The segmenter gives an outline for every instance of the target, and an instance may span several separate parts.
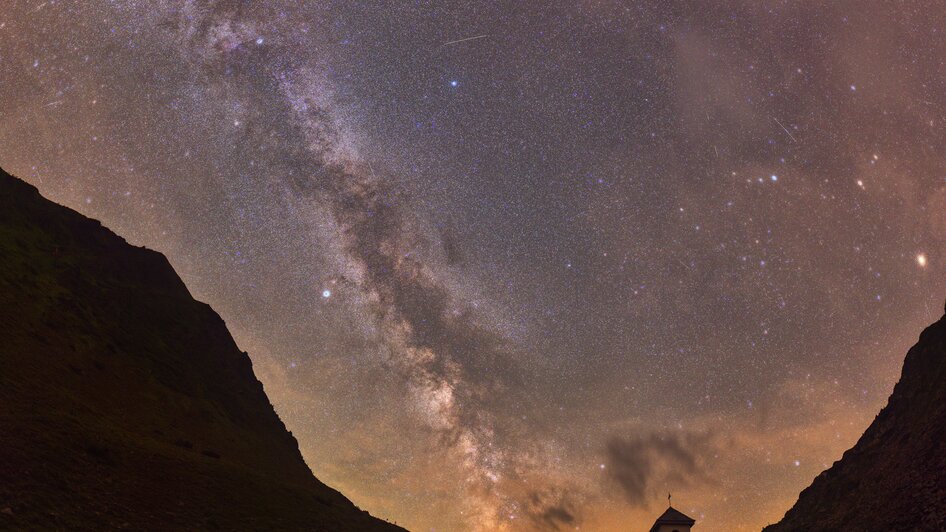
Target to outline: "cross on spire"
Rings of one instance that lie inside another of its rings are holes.
[[[668,492],[668,507],[671,506],[671,494],[672,493]]]

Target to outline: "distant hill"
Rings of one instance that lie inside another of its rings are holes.
[[[131,530],[401,530],[358,509],[345,497],[317,480],[304,462],[297,443],[276,414],[253,371],[249,357],[238,349],[221,318],[207,305],[194,300],[163,254],[130,245],[95,221],[42,198],[35,188],[0,170],[0,426],[0,529]]]
[[[844,453],[843,458],[817,477],[809,487],[802,491],[797,502],[779,523],[765,528],[764,532],[868,531],[946,530],[946,315],[921,333],[919,341],[906,355],[901,376],[887,404],[853,448]]]

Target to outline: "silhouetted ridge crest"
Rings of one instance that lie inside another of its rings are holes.
[[[886,405],[854,446],[833,466],[819,475],[808,488],[802,491],[796,504],[779,523],[765,528],[766,532],[839,530],[946,530],[946,315],[921,333],[918,343],[910,349],[904,361],[901,377]]]
[[[237,347],[221,318],[208,305],[195,301],[163,254],[130,245],[97,222],[42,198],[36,188],[0,171],[0,319],[4,333],[0,354],[0,529],[133,529],[400,530],[357,509],[347,498],[317,480],[304,462],[297,443],[276,414],[254,373],[249,357]]]

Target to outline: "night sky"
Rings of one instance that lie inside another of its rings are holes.
[[[925,325],[940,317],[946,290],[946,11],[943,2],[670,1],[326,2],[228,0],[80,1],[4,0],[0,21],[0,164],[53,199],[96,219],[130,241],[165,253],[193,293],[221,313],[316,475],[366,510],[416,530],[645,530],[664,509],[669,490],[675,507],[698,520],[698,530],[752,530],[778,520],[806,485],[851,446],[887,400],[905,354]]]

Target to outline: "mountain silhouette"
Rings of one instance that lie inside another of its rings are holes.
[[[910,349],[905,359],[900,379],[886,405],[854,446],[801,493],[797,502],[779,523],[766,527],[763,532],[807,531],[946,530],[946,315],[921,333],[918,343]]]
[[[0,171],[0,497],[0,529],[259,530],[403,530],[361,511],[345,497],[316,479],[302,458],[297,443],[273,409],[246,353],[239,350],[221,318],[206,304],[194,300],[163,254],[127,244],[98,222],[42,198],[34,187]]]

